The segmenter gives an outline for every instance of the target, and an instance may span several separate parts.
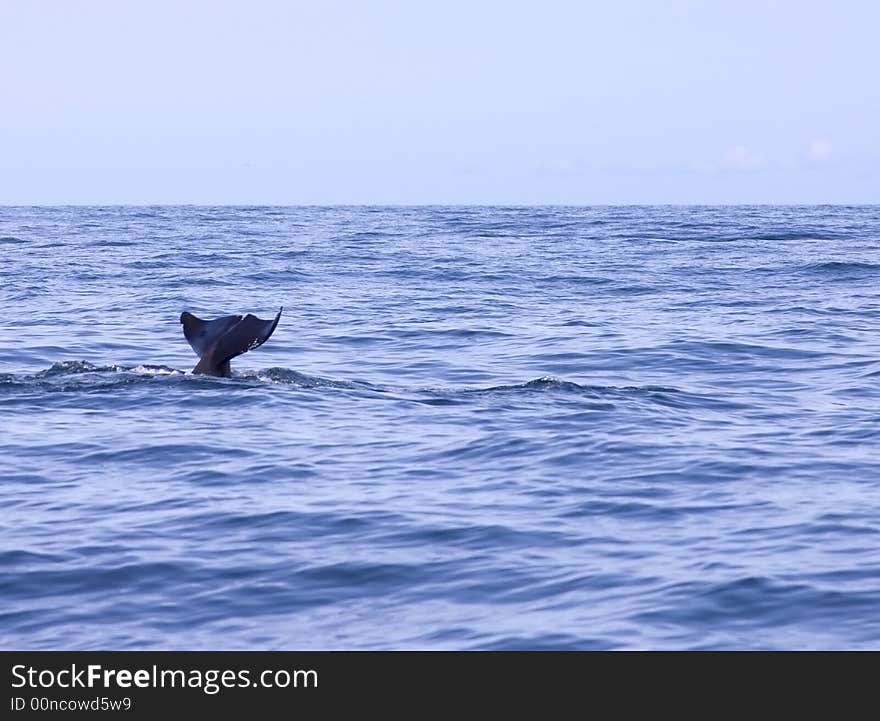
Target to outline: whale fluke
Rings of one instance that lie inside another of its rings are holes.
[[[231,376],[230,363],[231,359],[263,344],[273,333],[280,319],[283,310],[283,306],[273,320],[263,320],[251,314],[245,316],[237,315],[225,316],[211,320],[203,320],[186,311],[181,314],[180,319],[186,339],[200,359],[192,373],[226,377]]]

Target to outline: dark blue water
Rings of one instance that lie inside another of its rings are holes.
[[[0,646],[7,648],[457,648],[880,648],[880,207],[332,208],[0,208]],[[207,317],[246,311],[269,318],[282,304],[286,312],[268,344],[235,360],[231,380],[190,375],[196,362],[177,321],[182,309]]]

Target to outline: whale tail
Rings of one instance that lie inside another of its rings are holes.
[[[224,377],[231,376],[230,363],[231,359],[263,344],[273,333],[280,319],[283,310],[283,306],[273,320],[263,320],[251,314],[245,316],[237,315],[226,316],[211,320],[203,320],[186,311],[181,314],[180,319],[186,339],[200,359],[192,373]]]

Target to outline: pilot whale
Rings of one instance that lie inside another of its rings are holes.
[[[230,360],[265,343],[273,333],[281,317],[283,306],[273,320],[263,320],[251,314],[225,316],[211,320],[203,320],[186,311],[181,314],[180,319],[185,337],[200,360],[193,370],[193,374],[201,374],[222,377],[231,377]]]

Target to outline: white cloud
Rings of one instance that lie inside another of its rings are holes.
[[[726,152],[721,163],[723,167],[736,170],[754,170],[766,166],[767,162],[764,156],[759,152],[745,146],[731,146]]]
[[[818,161],[822,161],[828,159],[831,155],[833,150],[832,145],[829,139],[822,137],[815,137],[810,140],[808,146],[808,155],[811,160]]]

